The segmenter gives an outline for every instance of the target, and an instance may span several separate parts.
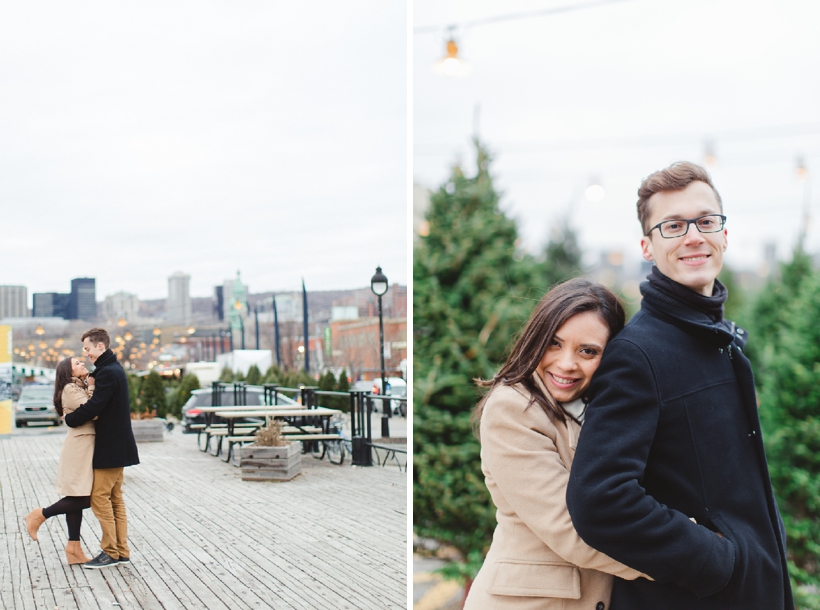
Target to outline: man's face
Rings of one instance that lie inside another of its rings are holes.
[[[717,233],[701,233],[693,223],[689,225],[687,233],[681,237],[666,239],[660,235],[659,229],[655,229],[641,240],[643,257],[649,261],[653,261],[660,271],[669,278],[703,295],[711,296],[715,280],[722,268],[723,253],[727,246],[727,233],[725,229]],[[682,190],[656,193],[649,199],[650,213],[648,224],[650,228],[663,221],[678,219],[693,219],[710,214],[721,214],[721,208],[713,189],[705,182],[695,181]]]
[[[94,363],[101,354],[105,351],[105,345],[101,342],[94,344],[89,338],[83,339],[83,352],[88,359],[93,363]]]

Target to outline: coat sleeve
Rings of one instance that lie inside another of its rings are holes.
[[[527,407],[527,399],[511,389],[503,388],[498,397],[491,396],[483,412],[480,425],[483,463],[504,498],[523,522],[551,549],[565,560],[579,567],[601,571],[631,580],[640,577],[641,573],[622,564],[591,548],[580,539],[574,528],[567,510],[565,499],[569,471],[559,455],[554,440],[557,432],[536,403]]]
[[[591,400],[587,409],[567,490],[567,505],[575,527],[583,540],[610,556],[650,575],[657,581],[672,583],[690,590],[699,598],[714,594],[727,586],[734,570],[735,548],[730,541],[691,521],[687,515],[663,505],[647,493],[641,484],[660,416],[660,399],[651,363],[644,352],[630,341],[616,340],[608,345],[590,388]]]
[[[64,413],[67,414],[74,412],[78,407],[86,403],[90,399],[90,394],[72,382],[71,384],[66,385],[62,392],[62,405]]]
[[[79,426],[97,417],[109,403],[112,397],[116,394],[118,383],[117,377],[102,369],[99,374],[95,376],[95,388],[92,397],[83,405],[79,407],[72,413],[66,414],[65,421],[68,426],[74,428]]]

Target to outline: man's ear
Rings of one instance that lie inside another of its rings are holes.
[[[654,261],[654,257],[652,251],[652,247],[651,238],[644,236],[641,240],[641,244],[642,254],[643,258],[648,261]]]

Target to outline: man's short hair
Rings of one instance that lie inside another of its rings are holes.
[[[645,235],[647,231],[650,212],[649,199],[655,194],[660,192],[682,190],[695,181],[700,181],[709,185],[715,194],[721,210],[723,211],[721,197],[715,188],[707,171],[699,165],[686,161],[676,162],[664,169],[655,172],[644,179],[638,190],[637,214]]]
[[[81,337],[81,341],[83,341],[87,338],[95,345],[99,343],[103,343],[106,349],[109,349],[110,343],[110,338],[108,332],[104,329],[95,327],[85,332]]]

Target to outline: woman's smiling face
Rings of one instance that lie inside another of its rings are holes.
[[[76,358],[72,358],[71,363],[71,373],[73,377],[81,378],[87,375],[88,373],[87,369],[82,361]]]
[[[557,330],[540,363],[536,369],[550,393],[558,403],[568,403],[582,396],[590,384],[592,376],[599,366],[604,349],[609,338],[609,330],[597,312],[584,312],[571,317]]]

